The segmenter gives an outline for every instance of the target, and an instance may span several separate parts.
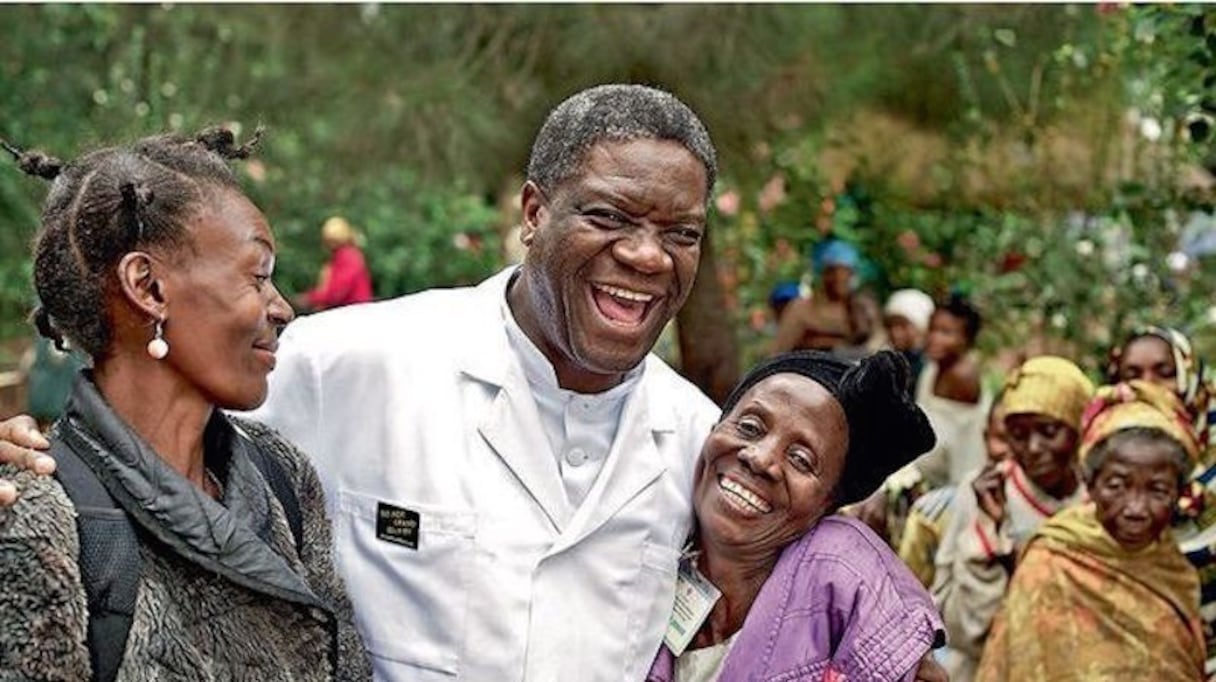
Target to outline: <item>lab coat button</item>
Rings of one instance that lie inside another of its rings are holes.
[[[587,453],[583,450],[578,448],[574,448],[567,453],[566,460],[569,465],[573,467],[579,467],[587,461],[588,457]]]

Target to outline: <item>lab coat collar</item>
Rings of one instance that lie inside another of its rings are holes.
[[[496,387],[498,391],[485,413],[476,417],[480,434],[522,483],[566,541],[555,544],[554,553],[574,543],[606,522],[619,508],[662,474],[666,468],[655,441],[657,434],[675,431],[676,418],[672,404],[661,400],[646,382],[653,360],[647,358],[638,388],[627,398],[617,435],[600,477],[576,512],[565,496],[555,458],[549,453],[538,452],[538,443],[547,450],[547,444],[537,438],[543,431],[538,411],[520,362],[511,348],[501,316],[500,302],[517,267],[511,267],[482,282],[475,290],[478,301],[469,318],[469,335],[458,365],[466,378]]]
[[[469,337],[459,363],[461,373],[473,379],[498,387],[508,386],[510,374],[523,375],[520,363],[514,356],[499,310],[500,302],[506,296],[507,288],[520,266],[509,266],[476,286],[477,305],[469,320]],[[674,407],[659,396],[652,396],[647,409],[641,411],[641,416],[648,421],[648,428],[656,432],[672,432],[676,430],[677,416]],[[646,373],[652,373],[650,365],[660,362],[649,354],[643,361],[643,385]],[[503,362],[504,358],[511,358],[511,362]],[[523,386],[527,388],[525,378]]]

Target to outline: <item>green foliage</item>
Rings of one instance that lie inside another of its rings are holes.
[[[876,293],[911,284],[938,293],[967,287],[992,314],[987,344],[993,349],[1040,334],[1089,354],[1132,315],[1201,320],[1211,280],[1205,263],[1176,274],[1163,264],[1178,239],[1172,218],[1212,199],[1184,191],[1176,181],[1180,164],[1195,160],[1211,165],[1216,18],[1206,6],[881,5],[341,5],[273,6],[159,5],[19,5],[0,7],[0,137],[70,158],[83,149],[165,130],[192,131],[219,121],[270,127],[259,161],[245,165],[251,195],[270,219],[280,242],[279,282],[288,293],[310,288],[324,259],[317,232],[325,216],[342,213],[364,232],[379,296],[474,281],[496,270],[510,219],[497,210],[499,196],[517,189],[532,137],[549,107],[579,88],[598,82],[641,81],[669,88],[702,113],[719,147],[724,187],[741,197],[739,214],[714,216],[719,275],[751,360],[768,340],[763,321],[766,293],[775,281],[801,278],[806,251],[829,228],[858,242],[869,255],[868,284]],[[0,338],[27,333],[22,320],[30,302],[28,251],[44,186],[13,171],[0,176]],[[915,168],[919,188],[897,173],[890,159],[914,153],[902,136],[878,146],[858,115],[877,112],[907,126],[905,134],[938,141],[946,151]],[[1162,141],[1124,140],[1128,107],[1162,124]],[[847,193],[823,154],[844,149],[858,159]],[[1059,139],[1092,149],[1084,164],[1057,158]],[[777,176],[785,198],[762,210],[756,197]],[[1089,216],[1087,226],[1067,226],[1072,213]],[[1079,240],[1094,242],[1092,256],[1077,251]],[[1138,262],[1148,270],[1142,278],[1129,275]]]
[[[1174,324],[1216,342],[1210,298],[1216,266],[1209,258],[1179,260],[1180,225],[1192,211],[1211,211],[1212,191],[1197,191],[1179,182],[1188,161],[1212,159],[1212,137],[1192,134],[1210,118],[1216,59],[1216,13],[1204,6],[1157,6],[1099,9],[1100,25],[1074,8],[1035,8],[1016,29],[1009,16],[965,6],[934,16],[937,23],[923,31],[938,34],[954,65],[950,82],[935,84],[934,109],[954,148],[922,167],[933,189],[918,196],[864,156],[843,188],[824,166],[825,151],[840,143],[832,134],[802,129],[790,131],[752,174],[782,181],[785,198],[769,209],[748,201],[753,188],[737,181],[732,188],[744,196],[740,214],[724,217],[723,278],[736,285],[731,302],[749,359],[763,354],[773,331],[766,298],[777,281],[810,280],[806,258],[814,244],[830,233],[859,245],[868,260],[861,270],[864,286],[881,298],[895,288],[914,286],[940,297],[953,290],[968,293],[987,314],[982,347],[992,355],[1004,349],[1067,354],[1096,372],[1108,348],[1131,326],[1148,322]],[[1076,121],[1093,121],[1096,142],[1089,184],[1080,191],[1064,191],[1050,161],[1057,151],[1044,133],[1052,127]],[[997,181],[977,194],[963,180],[985,173],[986,156],[1004,147],[1017,149],[1018,167],[997,166]],[[916,103],[895,99],[920,95],[879,90],[879,103],[915,113]],[[1060,31],[1035,34],[1026,29],[1050,18],[1063,19]],[[941,75],[942,69],[915,68],[923,79]],[[1122,123],[1129,109],[1138,117],[1130,132]],[[1148,139],[1147,125],[1161,125],[1160,139]],[[1114,165],[1127,167],[1114,181],[1108,178]],[[917,60],[934,60],[931,50]]]
[[[269,213],[278,216],[275,225],[280,247],[276,279],[282,289],[298,292],[312,287],[325,257],[320,248],[319,226],[327,215],[341,215],[351,221],[362,236],[377,295],[381,297],[395,296],[435,286],[456,286],[476,283],[500,267],[501,238],[499,233],[501,217],[495,208],[479,197],[457,188],[442,191],[419,183],[413,173],[401,169],[394,175],[342,186],[327,194],[322,187],[323,168],[318,168],[303,182],[292,182],[278,176],[285,171],[270,171],[266,180],[251,189],[252,198]],[[309,197],[327,196],[323,203]]]

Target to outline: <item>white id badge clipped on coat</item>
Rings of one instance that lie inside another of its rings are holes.
[[[664,639],[665,644],[675,657],[680,656],[696,634],[721,595],[720,591],[699,573],[692,560],[686,559],[680,562],[674,603]]]

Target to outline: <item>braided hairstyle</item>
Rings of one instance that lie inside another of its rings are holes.
[[[141,139],[130,145],[99,149],[68,163],[39,152],[25,151],[0,140],[23,172],[52,181],[34,247],[34,284],[41,303],[32,316],[39,332],[64,351],[69,343],[96,360],[104,356],[113,341],[113,330],[106,311],[106,294],[118,286],[116,266],[125,254],[135,250],[188,246],[187,223],[217,190],[240,190],[237,179],[227,160],[248,158],[262,137],[260,127],[248,142],[238,146],[232,130],[211,127],[195,136],[161,135]]]

